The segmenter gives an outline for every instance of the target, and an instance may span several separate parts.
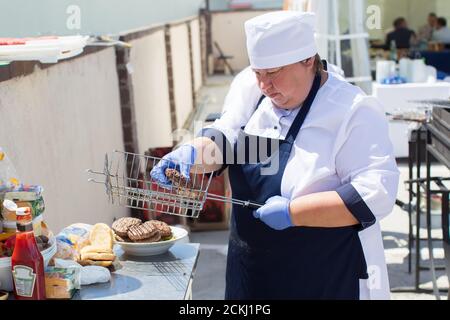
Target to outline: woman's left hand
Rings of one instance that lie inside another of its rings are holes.
[[[293,226],[290,216],[289,207],[290,200],[286,198],[279,196],[273,196],[267,200],[265,204],[253,213],[254,217],[260,219],[270,227],[276,230],[282,230],[287,228]]]

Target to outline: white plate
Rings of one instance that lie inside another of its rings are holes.
[[[137,256],[147,256],[158,255],[167,252],[174,244],[187,236],[188,234],[187,230],[178,227],[170,226],[173,235],[172,239],[165,241],[161,241],[150,243],[143,243],[123,242],[115,241],[115,244],[119,245],[123,249],[126,254]]]

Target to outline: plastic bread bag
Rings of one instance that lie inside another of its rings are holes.
[[[0,192],[6,192],[12,190],[20,185],[20,180],[14,167],[11,161],[6,154],[0,146]]]
[[[91,230],[93,226],[88,224],[76,223],[69,226],[61,230],[61,231],[56,237],[58,250],[56,256],[58,258],[73,260],[78,260],[80,255],[80,250],[85,246],[90,244],[89,239],[89,235]]]
[[[48,266],[45,270],[45,279],[46,295],[46,299],[70,299],[75,295],[76,290],[80,289],[80,284],[81,280],[80,269],[76,267],[71,266],[67,267]]]
[[[56,241],[57,247],[57,251],[55,255],[54,256],[55,260],[57,258],[67,260],[78,260],[79,253],[78,253],[72,245],[72,244],[68,239],[60,237],[59,239],[57,236]]]
[[[0,213],[2,209],[2,204],[4,197],[5,193],[11,191],[20,186],[20,180],[14,167],[12,163],[2,148],[0,146]]]
[[[109,282],[111,278],[111,273],[107,268],[99,266],[82,266],[75,261],[71,261],[59,259],[55,259],[55,266],[58,267],[63,268],[76,267],[80,269],[80,285],[88,285],[98,283],[102,283]]]
[[[45,274],[46,278],[50,278],[63,279],[67,280],[71,283],[68,287],[69,290],[74,289],[81,289],[81,269],[74,265],[60,266],[62,265],[56,265],[54,266],[49,266],[45,268]]]

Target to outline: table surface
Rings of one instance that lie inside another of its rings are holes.
[[[378,98],[385,108],[385,112],[396,112],[402,110],[413,110],[422,109],[427,106],[416,102],[420,100],[444,99],[448,99],[450,92],[450,83],[446,82],[424,83],[409,83],[393,85],[380,84],[373,81],[372,86],[372,95]]]
[[[450,65],[448,62],[450,58],[450,50],[446,50],[442,51],[420,51],[421,57],[426,59],[426,64],[434,67],[438,70],[444,72],[448,74],[450,73]]]
[[[84,286],[77,292],[73,298],[75,300],[176,300],[181,300],[185,298],[188,290],[190,280],[194,273],[199,253],[199,243],[181,243],[173,245],[167,253],[155,256],[141,257],[127,256],[120,247],[115,249],[122,268],[116,271],[111,273],[111,281],[107,283]]]

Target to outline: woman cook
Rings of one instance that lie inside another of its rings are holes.
[[[211,172],[228,168],[233,197],[265,204],[257,210],[237,205],[233,206],[226,272],[226,299],[389,299],[389,286],[379,221],[392,211],[397,191],[399,174],[388,135],[388,128],[383,108],[375,98],[367,96],[357,87],[348,83],[338,74],[324,70],[314,42],[314,14],[282,11],[265,14],[246,21],[245,26],[250,67],[241,72],[234,80],[226,99],[223,115],[211,126],[203,129],[198,137],[165,156],[151,172],[152,177],[166,185],[170,184],[164,173],[165,168],[177,162],[180,173],[188,180],[190,171],[195,171],[196,164],[202,164]],[[222,156],[213,164],[207,157],[211,150]]]

